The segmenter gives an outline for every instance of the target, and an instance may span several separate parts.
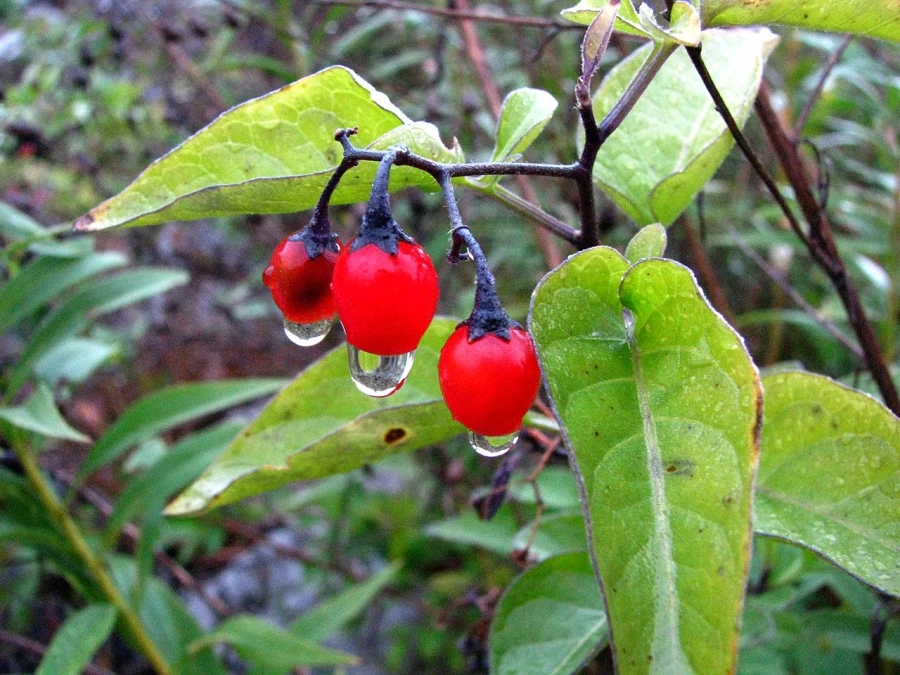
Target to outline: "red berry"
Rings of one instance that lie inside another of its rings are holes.
[[[501,436],[513,433],[520,428],[524,417],[534,400],[540,385],[540,372],[533,341],[529,333],[522,328],[511,327],[508,341],[493,333],[488,333],[473,341],[469,341],[469,327],[461,324],[452,334],[441,351],[438,367],[440,387],[445,401],[454,419],[475,433],[485,436]]]
[[[335,266],[332,288],[339,318],[345,330],[348,343],[363,351],[383,356],[396,356],[415,350],[434,316],[439,296],[438,277],[431,259],[419,244],[399,241],[396,255],[390,254],[375,244],[367,244],[353,252],[352,243],[342,250]]]
[[[326,248],[322,254],[310,259],[305,242],[298,238],[286,237],[274,250],[269,265],[263,275],[263,282],[271,291],[273,299],[288,321],[299,324],[308,324],[331,318],[335,312],[335,304],[330,285],[338,253]]]

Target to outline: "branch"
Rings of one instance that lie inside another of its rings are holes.
[[[518,27],[563,30],[584,30],[583,26],[554,19],[535,17],[525,17],[484,13],[438,7],[394,0],[309,0],[309,4],[332,6],[365,7],[417,12],[457,20],[486,22]]]
[[[857,290],[850,277],[838,251],[829,220],[814,194],[796,147],[787,136],[771,105],[767,86],[763,82],[756,103],[756,110],[783,170],[794,191],[797,200],[810,227],[807,246],[811,255],[830,279],[847,311],[849,321],[864,353],[866,364],[878,386],[887,407],[896,415],[900,416],[900,397],[885,362],[881,348],[873,328],[865,312]]]
[[[760,162],[736,123],[704,64],[699,47],[688,47],[687,51],[697,71],[736,141],[785,214],[794,230],[804,243],[813,259],[830,279],[847,311],[849,321],[862,348],[867,366],[878,386],[887,407],[896,415],[900,416],[900,398],[887,367],[874,330],[865,313],[857,291],[838,251],[828,218],[814,194],[795,145],[788,136],[771,105],[767,85],[763,81],[754,107],[809,226],[809,234],[804,233],[789,206],[773,181]]]
[[[781,273],[762,258],[740,235],[735,229],[729,226],[728,231],[734,242],[743,253],[757,264],[760,268],[794,303],[808,314],[828,333],[860,361],[864,361],[864,354],[858,343],[825,317],[800,294]]]
[[[578,171],[576,179],[579,191],[580,207],[582,226],[580,248],[587,248],[599,244],[599,231],[594,200],[593,181],[593,170],[598,152],[603,144],[620,125],[637,102],[661,67],[677,47],[673,44],[665,43],[656,46],[620,98],[598,125],[596,121],[590,92],[580,80],[576,88],[576,101],[585,134],[585,141],[580,158],[576,164]]]
[[[700,47],[686,47],[687,52],[695,68],[737,144],[784,214],[794,232],[805,244],[809,245],[806,235],[789,205],[772,178],[765,169],[731,114],[725,102],[717,88],[702,59]]]

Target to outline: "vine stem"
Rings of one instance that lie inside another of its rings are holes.
[[[94,577],[106,598],[117,610],[122,621],[128,628],[138,647],[159,675],[170,675],[171,668],[149,635],[139,616],[133,611],[108,572],[103,562],[89,546],[77,524],[71,516],[42,473],[32,452],[26,448],[17,448],[16,453],[26,477],[34,489],[35,493],[80,558]]]
[[[582,227],[579,239],[579,248],[588,248],[599,244],[599,226],[597,220],[594,196],[593,171],[597,156],[603,144],[621,124],[669,57],[676,51],[677,45],[670,43],[662,43],[656,45],[620,98],[598,125],[593,110],[593,103],[587,83],[580,79],[576,85],[576,101],[585,134],[585,142],[580,156],[575,165],[575,179],[579,192],[579,208],[581,216]]]

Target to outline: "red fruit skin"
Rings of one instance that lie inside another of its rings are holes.
[[[431,259],[420,245],[400,241],[397,256],[392,256],[374,244],[368,244],[353,252],[350,244],[342,250],[336,264],[332,284],[338,315],[345,330],[348,343],[363,351],[383,356],[396,356],[415,350],[434,316],[439,296],[438,276]]]
[[[515,327],[511,327],[509,342],[491,332],[472,342],[468,341],[468,326],[462,325],[455,330],[442,349],[438,366],[440,387],[445,401],[454,419],[476,433],[485,436],[503,436],[519,431],[523,419],[534,400],[540,385],[540,371],[533,341],[528,331]]]
[[[335,314],[336,309],[330,283],[339,253],[326,249],[323,254],[311,260],[308,256],[305,243],[301,240],[292,240],[288,236],[274,249],[269,265],[263,274],[263,282],[270,290],[274,301],[288,321],[300,324],[307,324],[330,318]]]

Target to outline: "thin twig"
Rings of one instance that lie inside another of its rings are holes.
[[[840,60],[852,40],[852,35],[846,35],[835,51],[831,55],[826,63],[823,67],[819,77],[815,85],[811,91],[808,99],[804,107],[798,116],[793,131],[793,139],[796,144],[802,138],[803,130],[813,109],[823,90],[829,76]]]
[[[309,4],[357,7],[363,7],[418,12],[451,19],[466,21],[475,21],[530,28],[565,30],[584,30],[583,26],[554,19],[537,17],[526,17],[485,13],[438,7],[395,0],[309,0]]]
[[[23,636],[0,629],[0,642],[8,644],[31,652],[40,656],[44,655],[48,649],[42,644]],[[113,675],[112,672],[104,668],[88,663],[83,668],[84,675]]]
[[[864,354],[858,343],[845,333],[836,325],[825,317],[800,294],[787,279],[752,248],[732,226],[727,227],[729,234],[739,249],[759,267],[796,305],[802,309],[828,333],[860,361],[864,361]]]
[[[581,79],[576,86],[576,101],[585,134],[585,140],[581,155],[576,165],[577,171],[576,181],[578,186],[582,227],[580,238],[580,248],[587,248],[599,244],[599,228],[594,200],[593,177],[593,170],[599,150],[612,133],[619,127],[665,62],[677,47],[667,42],[655,47],[623,94],[599,124],[595,120],[591,93]]]
[[[509,208],[528,218],[547,231],[574,245],[578,245],[579,239],[578,231],[545,211],[500,185],[496,185],[489,195]]]

